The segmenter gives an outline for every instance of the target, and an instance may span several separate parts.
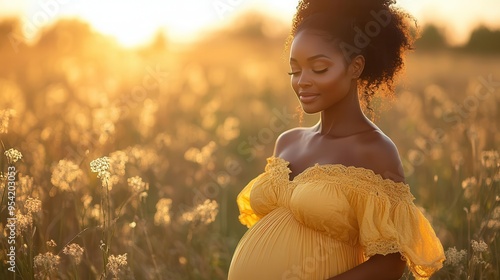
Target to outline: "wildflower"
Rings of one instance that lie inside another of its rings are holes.
[[[108,258],[108,262],[106,266],[106,267],[110,272],[113,276],[117,277],[120,273],[127,265],[127,255],[126,253],[122,255],[113,256],[115,255],[110,255]]]
[[[411,163],[415,165],[418,165],[422,163],[424,159],[424,156],[422,152],[416,149],[410,149],[408,152],[408,158]]]
[[[170,224],[171,219],[170,214],[170,209],[172,204],[172,200],[168,198],[162,198],[157,202],[156,207],[157,210],[154,216],[154,221],[155,225],[166,225]]]
[[[477,256],[478,255],[473,255],[471,259],[472,263],[477,264],[483,265],[487,264],[486,261],[484,261],[481,255]]]
[[[33,223],[33,219],[31,214],[25,215],[24,215],[19,212],[17,212],[16,217],[16,235],[21,235],[23,231],[26,231],[27,229],[32,227]]]
[[[28,211],[28,215],[32,213],[36,213],[40,211],[41,209],[41,202],[40,200],[29,197],[25,202],[24,205],[25,209]]]
[[[465,189],[472,187],[478,186],[477,185],[477,181],[475,177],[470,177],[468,178],[463,181],[462,182],[462,188]]]
[[[474,252],[484,252],[488,250],[488,245],[482,240],[478,242],[476,240],[472,240],[471,243],[472,248]]]
[[[124,175],[125,173],[125,166],[129,159],[128,155],[123,151],[115,151],[109,155],[109,160],[111,167],[111,171],[115,174],[120,175]]]
[[[229,117],[224,121],[223,125],[219,126],[218,131],[217,131],[220,135],[222,139],[226,141],[230,141],[236,139],[240,134],[240,122],[238,118],[234,117]]]
[[[83,172],[77,164],[70,160],[60,160],[55,168],[52,170],[51,183],[58,188],[63,191],[70,190],[70,186],[78,179],[83,175]]]
[[[213,154],[217,147],[217,145],[213,140],[206,145],[200,149],[193,147],[190,148],[185,152],[184,157],[185,159],[199,164],[202,165],[208,164]]]
[[[471,241],[471,246],[473,250],[474,254],[472,257],[472,263],[477,264],[485,265],[486,263],[483,259],[483,252],[487,252],[488,248],[488,245],[482,240],[478,241],[474,240]]]
[[[84,250],[81,246],[75,243],[72,243],[64,247],[63,252],[63,253],[72,257],[76,264],[78,264],[81,262],[81,258],[83,254]]]
[[[50,252],[48,252],[44,254],[38,254],[38,255],[34,257],[34,267],[36,272],[37,270],[37,276],[39,276],[35,278],[42,278],[44,279],[49,277],[45,277],[56,271],[58,266],[60,262],[60,257]]]
[[[55,241],[51,239],[52,240],[47,241],[46,244],[49,248],[50,247],[55,248],[57,245]]]
[[[474,195],[476,192],[476,188],[478,185],[477,179],[474,177],[470,177],[462,181],[462,187],[464,190],[464,196],[465,198],[470,200]]]
[[[458,266],[462,260],[463,260],[467,253],[466,250],[462,250],[458,251],[455,247],[452,247],[447,250],[446,249],[445,255],[446,259],[444,263],[445,265]]]
[[[0,134],[8,133],[8,129],[9,123],[10,118],[15,115],[15,110],[11,109],[8,109],[4,110],[0,110]]]
[[[8,150],[3,154],[5,154],[10,163],[14,163],[21,159],[22,158],[22,154],[17,150],[12,148]]]
[[[109,181],[110,175],[109,168],[110,170],[110,161],[109,157],[102,157],[94,160],[90,163],[91,171],[95,173],[98,173],[97,177],[101,179],[103,187],[107,185]]]
[[[182,214],[181,219],[186,222],[192,222],[199,221],[204,224],[208,225],[214,221],[218,213],[218,203],[214,200],[211,201],[208,199],[204,201],[204,203],[199,205],[193,210]]]
[[[477,213],[479,211],[480,207],[481,206],[477,203],[475,203],[471,205],[470,208],[470,213]]]
[[[143,182],[142,178],[138,176],[134,176],[134,177],[129,178],[128,177],[127,182],[130,188],[131,187],[133,191],[138,193],[145,190],[148,190],[149,187],[147,183]]]
[[[145,149],[141,147],[135,146],[131,148],[129,148],[128,153],[130,156],[130,161],[131,163],[136,165],[137,166],[142,170],[148,169],[156,163],[158,162],[158,157],[157,152],[151,149]]]
[[[126,165],[126,164],[129,160],[129,158],[127,154],[123,151],[115,151],[109,155],[109,162],[110,166],[109,171],[111,176],[110,178],[110,182],[112,185],[117,184],[121,176],[125,175],[126,169],[125,171]]]
[[[500,159],[498,151],[492,150],[488,151],[482,151],[481,154],[481,162],[484,167],[488,168],[492,168],[497,167],[500,162]]]
[[[498,230],[500,229],[500,222],[499,220],[491,219],[487,222],[487,227],[491,229]]]
[[[110,163],[110,161],[109,157],[102,157],[94,160],[90,163],[91,171],[97,173],[98,173],[98,177],[100,178],[104,175],[109,172],[110,166],[109,161]]]

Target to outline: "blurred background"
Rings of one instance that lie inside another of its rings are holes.
[[[225,279],[233,251],[246,228],[239,223],[235,197],[248,181],[261,173],[278,135],[289,128],[314,124],[319,116],[302,116],[289,82],[285,43],[297,1],[260,0],[180,1],[90,1],[75,0],[12,1],[0,0],[0,92],[1,188],[0,225],[5,238],[0,239],[1,279],[14,279],[14,273],[8,271],[8,229],[7,169],[16,168],[16,275],[22,279]],[[500,227],[499,119],[500,81],[500,0],[456,1],[406,1],[396,3],[417,18],[420,35],[413,52],[406,56],[406,69],[399,78],[394,100],[376,98],[374,122],[398,145],[408,182],[419,206],[432,223],[445,248],[448,260],[434,279],[500,279],[500,247],[498,235]],[[16,161],[11,149],[21,152],[23,158]],[[108,177],[96,177],[99,170],[107,171]]]

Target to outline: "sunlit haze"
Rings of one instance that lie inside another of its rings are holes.
[[[116,38],[121,43],[127,46],[134,46],[146,43],[159,29],[164,30],[169,38],[176,41],[192,41],[209,29],[220,27],[231,22],[234,18],[251,9],[256,9],[289,23],[298,1],[284,0],[223,0],[205,1],[193,0],[173,1],[169,0],[159,1],[152,0],[134,1],[129,0],[125,1],[111,0],[104,1],[90,0],[54,0],[34,1],[20,0],[16,1],[0,0],[0,18],[5,18],[11,16],[18,16],[22,19],[24,36],[29,39],[34,38],[39,29],[61,18],[75,17],[88,22],[98,31]],[[500,27],[500,21],[497,14],[500,9],[500,0],[442,0],[438,1],[428,0],[415,1],[405,0],[399,0],[398,5],[413,14],[422,26],[431,22],[443,28],[447,33],[448,38],[452,44],[459,44],[466,41],[470,30],[481,24],[495,28]]]

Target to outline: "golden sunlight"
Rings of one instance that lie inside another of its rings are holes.
[[[166,32],[168,37],[176,41],[187,42],[194,41],[209,30],[229,24],[234,18],[251,9],[259,10],[287,22],[291,19],[298,1],[282,0],[214,0],[210,1],[188,0],[179,1],[167,0],[121,1],[117,0],[99,1],[95,0],[79,1],[60,0],[32,1],[22,0],[14,2],[0,0],[0,17],[16,15],[22,17],[25,27],[25,37],[29,39],[34,38],[35,32],[47,25],[64,17],[75,17],[90,23],[97,31],[116,38],[118,42],[126,46],[136,46],[146,44],[160,28]],[[500,3],[496,0],[482,0],[475,2],[464,0],[445,0],[437,2],[432,0],[422,0],[417,3],[409,0],[398,0],[398,5],[407,10],[416,17],[422,26],[433,23],[446,28],[451,44],[457,44],[465,42],[470,31],[478,25],[483,24],[494,28],[500,25],[496,12],[500,7]]]
[[[159,28],[164,28],[167,32],[169,36],[181,41],[192,40],[196,33],[205,27],[213,23],[215,16],[214,12],[206,9],[206,5],[200,5],[198,1],[188,0],[172,4],[172,1],[152,1],[136,2],[128,1],[126,2],[110,1],[94,3],[95,1],[86,2],[78,12],[78,16],[87,21],[99,31],[114,37],[121,43],[127,46],[133,46],[143,44],[147,42]]]
[[[36,33],[40,30],[61,18],[77,18],[92,25],[96,31],[114,37],[117,41],[126,46],[134,46],[146,44],[160,28],[166,32],[168,37],[178,41],[193,41],[208,29],[216,28],[226,24],[248,5],[243,1],[226,0],[204,1],[191,0],[177,1],[157,1],[153,0],[137,1],[119,1],[115,0],[103,1],[90,0],[84,1],[50,0],[43,2],[36,2],[20,1],[16,4],[4,3],[0,0],[0,17],[17,16],[23,20],[24,37],[30,40],[36,38]]]
[[[238,244],[250,244],[249,239],[239,241],[256,218],[247,196],[255,182],[277,182],[271,187],[291,196],[287,167],[274,156],[276,139],[286,131],[298,127],[309,132],[321,116],[304,114],[290,80],[289,48],[285,47],[297,0],[0,0],[0,207],[0,279],[176,279],[221,280],[233,279],[231,264],[241,261]],[[387,240],[409,240],[403,230],[392,226],[412,219],[422,226],[419,240],[432,240],[429,246],[409,243],[399,249],[411,248],[428,272],[437,269],[443,256],[434,236],[440,239],[446,260],[432,279],[500,279],[500,49],[500,37],[499,0],[397,0],[398,4],[418,19],[423,36],[415,42],[415,51],[403,56],[386,45],[385,40],[405,29],[381,28],[380,22],[365,16],[366,26],[342,30],[353,37],[342,44],[367,57],[364,75],[358,83],[361,97],[373,96],[371,103],[362,102],[364,112],[399,148],[390,150],[395,164],[400,157],[407,184],[391,183],[392,172],[351,174],[345,189],[320,178],[328,173],[327,164],[310,168],[320,185],[310,188],[328,199],[310,199],[317,196],[302,191],[299,208],[328,211],[335,202],[343,207],[332,211],[356,216],[352,202],[382,206],[369,212],[385,219],[370,233],[378,219],[367,220],[364,236],[377,235],[378,229],[403,235],[390,235]],[[281,244],[300,244],[282,261],[283,276],[298,279],[327,279],[338,272],[318,277],[313,275],[341,265],[325,250],[310,247],[315,244],[341,244],[345,238],[357,241],[358,229],[334,239],[339,214],[310,224],[296,222],[288,208],[275,207],[277,199],[271,195],[261,207],[276,210],[267,221],[303,230],[303,235],[283,229],[283,236],[305,237]],[[347,56],[338,64],[325,60],[314,62],[314,67],[327,67],[308,77],[307,85],[324,95],[347,94],[343,88],[323,85],[337,82],[336,69],[343,73]],[[339,143],[354,151],[347,143],[370,138],[352,134],[353,138],[322,137],[324,143]],[[348,184],[362,185],[369,181],[369,188],[381,196],[355,192]],[[465,35],[463,44],[450,41],[461,27]],[[307,190],[310,177],[306,181],[294,180],[294,188]],[[400,68],[399,59],[404,59],[404,71],[394,81],[391,73]],[[366,162],[356,154],[345,153],[347,162]],[[335,48],[322,42],[321,53],[334,54]],[[346,103],[323,98],[330,109]],[[386,187],[396,187],[401,200],[385,192]],[[272,237],[257,238],[278,249]],[[343,0],[354,10],[360,0]],[[357,18],[355,11],[344,16],[350,21]],[[401,279],[414,279],[410,275],[413,264]],[[359,13],[374,15],[372,10],[360,8]],[[267,227],[265,223],[253,226],[256,231]],[[292,204],[280,194],[279,203]],[[344,224],[361,222],[349,217]],[[299,263],[288,268],[287,260]],[[479,20],[487,26],[476,29]],[[303,72],[313,72],[311,63]],[[277,216],[293,220],[276,221]],[[342,15],[332,8],[332,16]],[[358,258],[347,260],[354,266]]]

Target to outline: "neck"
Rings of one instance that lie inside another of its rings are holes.
[[[358,96],[358,90],[355,82],[353,82],[350,92],[342,99],[333,106],[321,112],[319,122],[316,126],[319,134],[327,136],[342,137],[358,133],[371,128],[366,124],[371,124],[371,121],[366,117],[362,111]]]

